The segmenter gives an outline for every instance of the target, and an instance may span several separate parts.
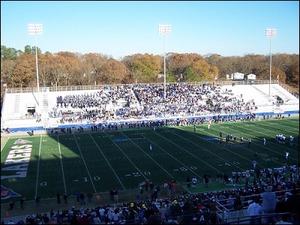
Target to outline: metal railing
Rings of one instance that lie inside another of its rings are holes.
[[[299,90],[296,88],[294,88],[288,85],[283,83],[279,83],[279,85],[290,93],[294,96],[298,98],[299,100]]]
[[[228,224],[270,224],[274,223],[279,220],[279,218],[283,217],[284,216],[291,216],[293,215],[289,212],[286,212],[282,213],[273,213],[263,214],[256,216],[246,216],[240,217],[235,220],[227,221],[223,221],[226,222]],[[269,221],[269,223],[267,222],[263,222],[265,221]]]
[[[262,199],[261,195],[263,192],[262,193],[244,196],[239,196],[241,197],[242,207],[240,210],[236,210],[233,208],[228,208],[234,206],[229,204],[231,203],[226,203],[230,200],[234,200],[233,201],[237,198],[230,198],[222,200],[218,200],[216,201],[218,206],[217,208],[218,210],[217,214],[219,215],[219,218],[225,222],[227,222],[235,224],[239,224],[239,222],[244,222],[250,220],[251,217],[243,215],[241,216],[240,217],[238,212],[242,211],[247,209],[249,205],[248,200],[252,200],[256,197],[259,197],[260,201]],[[294,189],[286,189],[288,190],[274,191],[278,200],[281,200],[286,192],[290,192]],[[234,217],[229,217],[228,215],[234,212],[235,212],[238,216]],[[300,188],[296,188],[296,191],[299,192]],[[269,215],[271,214],[267,215],[265,216],[271,216]],[[266,215],[262,215],[260,216],[264,216]]]
[[[91,85],[69,86],[59,86],[45,87],[41,87],[41,91],[45,90],[49,90],[50,92],[63,91],[71,91],[90,90],[98,90],[98,89],[107,87],[107,88],[111,87],[122,86],[133,86],[137,84],[148,85],[163,85],[163,83],[133,83],[131,84],[115,84]],[[224,85],[249,85],[249,82],[245,81],[219,80],[221,81],[213,81],[191,82],[187,82],[181,84],[201,85],[205,84]],[[6,93],[20,93],[37,92],[37,87],[28,87],[24,88],[6,88]],[[269,84],[269,80],[257,80],[252,84]],[[279,84],[275,80],[271,83],[274,84]],[[167,84],[175,84],[178,82],[170,82]]]
[[[244,196],[240,196],[243,207],[244,208],[248,207],[248,201],[254,199],[255,197],[259,197],[261,200],[261,194],[264,192],[260,192],[262,193],[250,195]],[[274,191],[277,199],[281,199],[283,198],[285,193],[287,192],[291,192],[294,190],[292,189],[286,189],[288,190]],[[230,200],[234,200],[237,198],[233,197],[235,198],[228,198],[217,202],[221,205],[227,210],[233,210],[228,208],[228,207],[230,203],[222,203],[222,201],[227,202]],[[300,192],[300,188],[296,188],[296,191]]]

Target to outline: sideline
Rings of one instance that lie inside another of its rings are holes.
[[[42,135],[40,135],[39,151],[38,153],[39,159],[38,157],[37,170],[36,181],[35,194],[35,198],[37,197],[38,191],[38,187],[39,171],[40,165],[41,151]]]
[[[10,138],[10,136],[8,136],[7,140],[6,137],[1,137],[1,153],[3,149],[4,149]]]

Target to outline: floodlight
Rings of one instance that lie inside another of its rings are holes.
[[[29,35],[41,35],[43,31],[43,25],[41,24],[35,24],[29,23],[27,27],[28,27],[28,31]]]
[[[277,29],[275,28],[268,28],[265,30],[265,34],[267,38],[269,38],[270,41],[269,45],[270,45],[269,49],[270,53],[269,52],[270,56],[270,66],[269,73],[270,71],[269,78],[269,97],[271,97],[271,82],[272,66],[272,58],[271,45],[271,41],[272,37],[276,36],[277,34]]]
[[[27,25],[28,33],[28,34],[35,37],[36,44],[35,49],[36,55],[35,53],[36,63],[36,76],[37,88],[38,94],[39,92],[39,79],[38,62],[37,45],[37,35],[41,35],[43,31],[43,24],[30,23]]]
[[[166,58],[165,45],[165,41],[166,37],[172,30],[172,28],[170,24],[159,24],[159,32],[163,37],[164,35],[164,47],[163,45],[164,49],[164,100],[166,97]]]

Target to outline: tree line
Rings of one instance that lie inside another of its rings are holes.
[[[40,86],[51,86],[109,84],[118,83],[136,83],[161,82],[163,71],[163,57],[159,55],[147,54],[135,54],[123,57],[120,61],[102,54],[95,53],[81,54],[70,52],[60,52],[56,53],[44,52],[33,46],[26,45],[23,51],[1,45],[1,84],[5,83],[9,87],[36,87],[35,52],[37,49],[39,61],[39,68]],[[167,76],[168,82],[187,82],[210,81],[217,79],[226,79],[226,74],[237,72],[248,74],[252,73],[257,75],[257,79],[269,79],[269,55],[251,55],[227,57],[215,54],[207,56],[203,56],[195,53],[168,53],[166,58]],[[272,79],[276,79],[295,87],[299,86],[299,54],[273,54]]]

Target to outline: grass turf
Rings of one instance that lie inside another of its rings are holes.
[[[256,160],[261,168],[285,166],[285,160],[284,156],[286,151],[290,152],[289,164],[298,164],[299,153],[298,151],[299,117],[281,120],[267,120],[251,122],[242,122],[213,124],[209,130],[205,124],[198,126],[195,133],[193,126],[169,127],[154,130],[149,128],[98,133],[51,136],[46,135],[26,137],[21,138],[32,142],[33,148],[26,178],[8,179],[2,180],[2,185],[12,189],[28,199],[33,199],[37,195],[43,198],[55,197],[57,192],[71,194],[78,192],[92,193],[108,191],[113,188],[121,190],[134,189],[147,178],[157,184],[174,179],[179,183],[185,183],[187,176],[201,178],[205,174],[212,176],[225,173],[229,175],[234,171],[244,171],[252,168],[252,160]],[[219,144],[219,132],[247,139],[252,138],[252,145],[237,143]],[[289,145],[277,144],[274,139],[275,135],[280,133],[296,137],[296,146],[290,147]],[[10,137],[1,152],[1,167],[2,169],[7,156],[15,141],[20,138]],[[2,170],[2,175],[7,175],[13,172]],[[267,144],[263,146],[263,137],[267,138]],[[148,149],[151,143],[152,150]]]

